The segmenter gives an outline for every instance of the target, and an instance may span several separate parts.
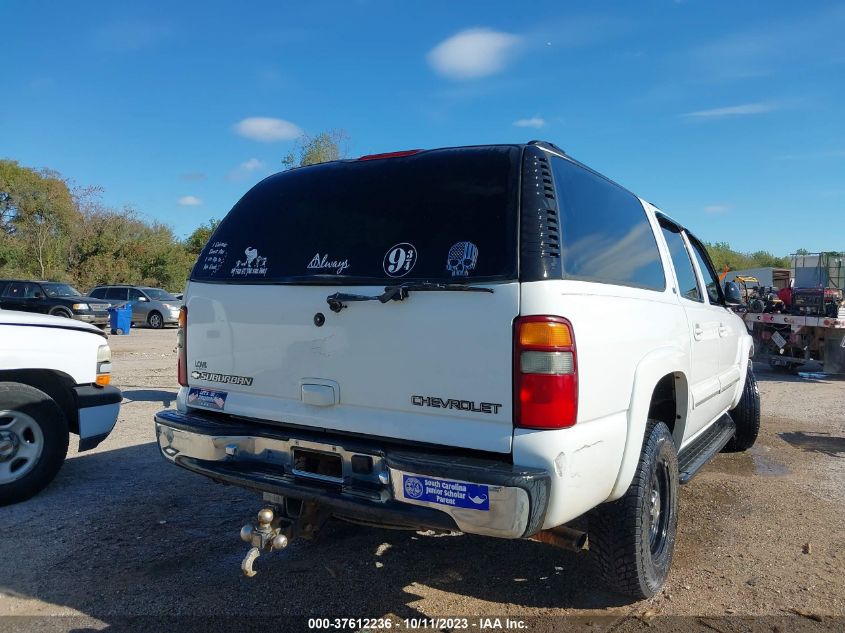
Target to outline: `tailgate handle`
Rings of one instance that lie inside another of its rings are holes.
[[[301,398],[304,403],[316,406],[331,406],[337,403],[336,395],[336,391],[332,385],[303,383],[301,386]]]

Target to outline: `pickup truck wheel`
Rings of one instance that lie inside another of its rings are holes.
[[[722,451],[726,452],[739,452],[744,451],[752,447],[756,441],[760,426],[760,397],[755,375],[749,364],[742,395],[736,407],[728,412],[736,425],[736,434],[728,443]]]
[[[162,315],[158,311],[154,311],[149,314],[147,321],[150,327],[154,329],[160,329],[164,327],[164,323]]]
[[[65,309],[60,308],[56,308],[51,310],[49,314],[55,316],[65,318],[72,318],[72,314]]]
[[[650,598],[659,591],[668,576],[675,542],[678,513],[678,465],[676,449],[670,432],[662,421],[648,420],[642,452],[630,487],[622,498],[598,507],[589,515],[590,549],[595,557],[605,581],[615,589],[636,599]]]
[[[0,383],[0,506],[15,503],[30,498],[48,485],[57,474],[67,454],[69,435],[67,422],[59,406],[45,393],[32,387],[16,383]]]

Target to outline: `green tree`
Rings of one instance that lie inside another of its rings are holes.
[[[298,138],[293,148],[282,160],[282,164],[288,169],[337,160],[347,156],[349,136],[344,130],[332,130],[326,132],[322,132],[314,136],[304,134]]]
[[[188,253],[197,258],[200,254],[213,233],[220,223],[220,220],[212,218],[208,222],[201,225],[194,230],[184,241],[184,245]]]
[[[790,259],[786,256],[776,256],[767,251],[760,250],[752,253],[745,253],[733,250],[727,242],[716,242],[705,245],[717,271],[721,272],[726,266],[731,270],[740,270],[750,268],[761,268],[765,267],[786,268],[790,267]]]
[[[183,286],[195,256],[173,233],[169,226],[144,220],[131,208],[116,210],[102,206],[99,197],[102,189],[95,187],[70,189],[66,181],[55,172],[24,167],[14,161],[4,160],[0,162],[0,275],[10,277],[34,277],[73,281],[85,290],[102,283],[129,283],[155,285],[175,290]]]
[[[144,222],[132,208],[125,208],[119,211],[105,208],[94,207],[87,212],[77,244],[77,263],[75,276],[80,285],[87,288],[106,283],[127,283],[159,286],[170,289],[181,288],[186,280],[193,257],[176,238],[170,228],[157,222],[151,223]]]
[[[41,278],[66,278],[68,253],[72,243],[70,236],[74,227],[80,222],[81,216],[66,182],[58,173],[50,170],[36,170],[21,166],[15,161],[2,160],[0,164],[0,228],[6,238],[12,237],[14,241],[4,240],[5,244],[0,249],[4,258],[14,258],[13,267],[22,272]]]

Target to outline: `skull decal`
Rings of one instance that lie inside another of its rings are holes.
[[[470,271],[474,270],[478,257],[478,247],[471,242],[465,241],[456,243],[450,248],[447,261],[447,270],[451,272],[452,277],[468,276]]]

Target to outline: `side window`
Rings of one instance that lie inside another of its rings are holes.
[[[719,279],[710,263],[709,258],[704,251],[703,246],[699,240],[691,235],[687,234],[690,240],[697,263],[705,283],[709,300],[711,304],[722,304],[723,302]]]
[[[105,288],[97,288],[90,293],[89,292],[89,296],[100,299],[104,299],[105,297],[105,292],[106,292]]]
[[[106,294],[106,299],[111,300],[120,300],[125,301],[127,297],[127,288],[108,288]]]
[[[694,301],[703,302],[703,298],[688,250],[679,230],[675,227],[661,223],[662,233],[667,244],[672,262],[678,281],[680,294],[687,299]]]
[[[35,298],[38,296],[43,297],[44,294],[39,284],[30,283],[26,285],[26,290],[25,288],[24,298]]]
[[[129,291],[128,297],[129,301],[138,301],[140,297],[144,296],[143,295],[138,289],[134,288],[130,288]]]
[[[4,294],[5,297],[15,299],[24,298],[26,290],[28,284],[21,282],[11,282],[8,286]]]
[[[565,278],[637,287],[655,290],[664,290],[666,286],[664,273],[655,237],[641,202],[632,194],[615,184],[565,159],[553,156],[552,163],[560,211],[563,270]]]

